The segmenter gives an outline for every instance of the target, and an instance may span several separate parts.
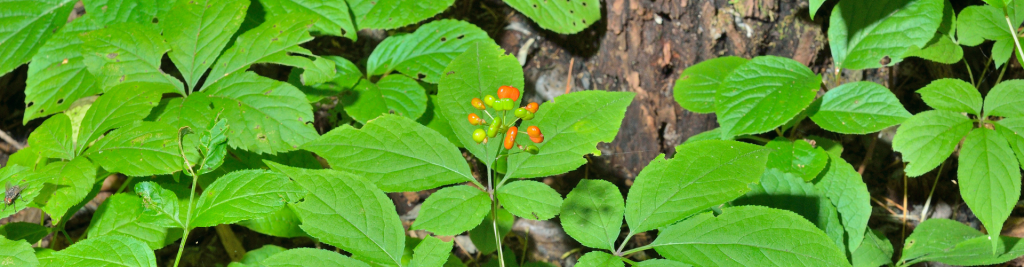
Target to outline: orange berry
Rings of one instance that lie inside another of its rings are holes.
[[[474,113],[470,113],[468,116],[468,118],[469,122],[473,125],[480,125],[484,123],[485,122]]]
[[[481,99],[477,98],[473,98],[471,101],[472,106],[477,109],[480,110],[485,110],[486,108],[486,107]]]
[[[531,136],[529,137],[532,142],[536,143],[540,143],[544,141],[544,136],[542,135],[541,135],[534,137],[535,136]]]
[[[535,126],[529,126],[527,129],[527,134],[531,137],[535,137],[540,136],[542,135],[540,130],[539,127]]]
[[[516,136],[518,132],[518,128],[514,126],[510,127],[506,134],[503,145],[505,149],[512,149]]]
[[[539,104],[538,104],[535,102],[531,102],[525,106],[526,109],[532,113],[536,113],[539,108]]]

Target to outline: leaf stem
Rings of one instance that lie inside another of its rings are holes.
[[[1008,64],[1008,63],[1001,66],[1001,70],[999,75],[995,84],[996,84],[1000,83],[1007,68]]]
[[[1010,19],[1008,16],[1004,16],[1005,19],[1007,23],[1018,52],[1018,58],[1022,60],[1024,60],[1024,50],[1022,50],[1021,45],[1018,38],[1016,29],[1014,28]]]
[[[767,143],[772,141],[766,138],[750,135],[745,135],[743,136],[737,136],[736,139],[743,139],[761,142],[763,143]]]
[[[501,241],[500,231],[496,223],[498,219],[497,217],[498,201],[494,195],[494,190],[491,189],[492,179],[492,170],[488,170],[488,192],[490,196],[491,200],[491,207],[492,227],[494,234],[497,246],[497,250],[499,259],[499,267],[505,267],[503,252]]]
[[[622,251],[630,239],[634,234],[633,231],[630,231],[627,235],[626,237],[615,252],[613,253],[617,256],[623,256]]]
[[[631,266],[635,266],[639,264],[638,263],[631,260],[623,256],[618,258],[623,261],[631,265]]]
[[[134,177],[132,176],[128,176],[121,186],[119,188],[115,193],[120,193],[124,191],[127,186],[127,185],[131,183]]]
[[[189,175],[192,176],[192,184],[190,192],[189,202],[187,204],[188,208],[182,236],[177,254],[175,260],[174,267],[178,267],[190,229],[190,221],[193,209],[193,202],[198,178],[191,166],[191,164],[186,156],[182,142],[184,135],[185,135],[192,130],[188,127],[183,127],[179,129],[178,140],[179,152],[183,160],[184,166],[184,170],[187,170]],[[204,157],[202,164],[205,164],[206,158]],[[200,165],[200,169],[202,169],[202,165]]]
[[[988,61],[983,69],[983,71],[980,75],[977,81],[977,83],[973,84],[976,89],[980,84],[983,79],[985,79],[986,74],[989,67],[993,61],[993,57],[989,57],[989,61]]]
[[[646,245],[646,246],[639,247],[623,252],[622,255],[630,255],[639,252],[649,249],[651,249],[655,246],[650,245]]]
[[[962,60],[964,63],[970,78],[972,84],[977,84],[977,83],[974,77],[969,64],[966,59],[967,58],[962,59]]]
[[[945,164],[948,159],[947,159],[941,164],[932,187],[921,214],[920,221],[919,223],[923,223],[927,218],[931,200],[938,182],[941,177],[943,169]]]

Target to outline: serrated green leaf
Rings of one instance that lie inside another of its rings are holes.
[[[290,206],[285,206],[274,212],[262,217],[239,222],[238,225],[244,226],[254,231],[264,234],[272,236],[289,238],[296,237],[305,237],[309,236],[298,226],[302,223]]]
[[[1021,166],[1024,166],[1024,118],[1007,118],[994,123],[997,131],[1008,141],[1016,156]]]
[[[297,87],[306,95],[310,103],[316,102],[326,97],[335,96],[345,90],[352,89],[361,79],[363,75],[360,69],[352,62],[344,58],[337,56],[325,56],[315,61],[316,62],[322,61],[325,63],[333,62],[332,66],[335,70],[335,77],[326,77],[330,80],[320,84],[304,85],[303,75],[305,74],[305,70],[298,68],[293,68],[288,78],[288,82]]]
[[[437,106],[438,101],[436,96],[430,95],[427,104],[426,112],[416,121],[423,125],[438,132],[454,145],[461,148],[464,147],[452,129],[448,119],[442,114],[441,107]]]
[[[640,262],[633,266],[642,267],[691,267],[692,265],[687,264],[675,261],[664,259],[651,259]]]
[[[474,187],[463,185],[459,185],[441,189],[431,195],[423,204],[418,217],[410,229],[426,230],[436,235],[449,236],[457,235],[470,230],[477,226],[478,220],[488,213],[491,202],[487,193]],[[460,218],[453,222],[452,218]]]
[[[819,146],[825,150],[829,155],[833,155],[836,157],[840,157],[844,149],[841,142],[815,135],[811,135],[806,137],[805,141],[811,142],[813,141],[815,146]]]
[[[286,204],[300,199],[303,190],[290,181],[287,176],[278,173],[260,170],[251,170],[249,171],[236,171],[219,178],[207,188],[197,202],[190,228],[215,226],[219,224],[229,224],[244,220],[257,218],[277,211]]]
[[[174,63],[189,87],[195,90],[201,77],[212,66],[222,50],[224,49],[233,33],[239,29],[250,1],[237,0],[217,1],[178,1],[160,24],[171,50],[167,55]]]
[[[1002,229],[1003,223],[1010,214],[1020,196],[1021,180],[1020,168],[1007,141],[995,131],[987,128],[978,128],[969,133],[963,143],[958,162],[957,176],[964,201],[987,229]],[[999,230],[990,231],[993,249],[997,246]]]
[[[407,118],[394,115],[385,115],[367,123],[360,130],[344,124],[301,148],[316,153],[328,161],[332,168],[349,172],[366,178],[387,192],[419,191],[455,183],[476,181],[460,152],[441,135]]]
[[[265,0],[260,2],[266,11],[268,16],[279,16],[287,14],[300,13],[304,13],[317,18],[311,30],[321,34],[345,37],[354,41],[357,39],[355,25],[354,27],[349,7],[345,1],[326,1],[304,0]]]
[[[508,211],[517,216],[531,220],[547,220],[552,218],[558,214],[563,201],[561,195],[549,186],[543,183],[527,180],[511,182],[499,188],[496,192],[496,196],[500,202]]]
[[[264,260],[269,257],[276,254],[286,251],[287,249],[271,244],[268,244],[254,250],[247,251],[240,261],[236,263],[239,263],[246,265],[258,265],[260,261]],[[235,262],[234,262],[228,266],[233,266]]]
[[[88,110],[82,120],[76,146],[77,153],[81,154],[93,142],[110,130],[130,125],[143,119],[149,114],[152,108],[158,104],[162,93],[169,92],[170,87],[165,84],[143,83],[122,83],[112,88],[108,89],[107,93],[97,99]]]
[[[728,56],[711,59],[701,62],[685,69],[676,82],[673,88],[673,92],[674,98],[683,108],[696,113],[708,113],[715,112],[715,98],[718,88],[726,77],[735,69],[750,60],[744,58],[733,56]]]
[[[104,237],[84,239],[63,250],[52,253],[52,261],[42,262],[41,266],[151,266],[156,267],[156,259],[153,251],[143,242],[130,237],[120,236],[104,236]]]
[[[286,175],[308,192],[303,201],[294,205],[296,214],[302,219],[301,228],[311,236],[323,242],[340,248],[351,253],[355,256],[366,258],[384,264],[400,264],[405,238],[404,228],[395,210],[393,202],[379,189],[366,179],[349,173],[329,169],[321,170],[312,170],[290,167],[271,162],[265,162],[273,170]]]
[[[997,253],[993,255],[989,237],[977,230],[956,221],[945,219],[929,219],[918,225],[912,234],[908,237],[899,261],[900,266],[909,266],[918,262],[931,261],[955,265],[972,266],[997,264],[1007,262],[1024,254],[1024,242],[1020,242],[1020,238],[1001,236],[992,242],[998,242]]]
[[[49,179],[52,178],[44,173],[38,173],[27,167],[19,165],[9,161],[6,166],[0,169],[0,185],[4,186],[4,195],[5,199],[7,188],[16,186],[22,189],[18,197],[9,205],[5,202],[1,203],[4,208],[0,208],[0,218],[6,218],[32,205],[35,198],[39,195],[41,190],[46,188],[52,191],[55,186],[51,185],[44,185],[45,182],[54,183]]]
[[[292,267],[315,266],[340,266],[363,267],[370,267],[366,263],[350,258],[338,253],[326,250],[311,248],[296,248],[274,254],[263,260],[259,261],[259,266],[276,267]]]
[[[172,1],[134,0],[125,0],[121,1],[113,0],[92,0],[90,1],[82,1],[87,12],[94,15],[101,24],[106,25],[122,22],[145,23],[153,23],[153,19],[155,19],[159,10],[159,6],[165,5],[157,2],[174,2]]]
[[[981,115],[982,105],[983,101],[980,92],[971,84],[962,80],[946,78],[935,80],[917,91],[928,106],[937,109]]]
[[[470,23],[456,20],[438,20],[423,25],[411,34],[390,37],[377,46],[367,60],[367,74],[371,76],[385,74],[395,70],[414,78],[431,83],[437,83],[441,78],[441,71],[456,57],[463,53],[472,45],[477,42],[488,41],[493,42],[485,31]]]
[[[1008,36],[1001,36],[996,38],[991,51],[991,57],[994,63],[996,68],[998,68],[1008,61],[1012,55],[1016,54],[1015,44],[1012,37]]]
[[[449,118],[449,123],[453,131],[465,148],[487,166],[492,169],[494,160],[501,148],[501,142],[489,142],[485,144],[477,144],[472,138],[472,132],[480,127],[469,124],[464,118],[471,113],[481,113],[471,105],[471,98],[483,98],[487,95],[496,95],[497,89],[503,85],[511,86],[517,88],[524,88],[523,74],[522,69],[516,58],[510,55],[505,55],[503,50],[495,44],[478,42],[468,48],[465,52],[454,59],[444,71],[438,86],[437,103],[444,117]],[[503,121],[515,120],[513,114],[506,114],[501,117]],[[476,114],[482,118],[490,118],[483,114]],[[520,99],[514,106],[519,106]]]
[[[849,250],[854,251],[860,246],[868,221],[871,216],[870,195],[862,178],[850,164],[837,155],[830,155],[830,161],[828,167],[819,179],[815,181],[815,187],[827,197],[836,208],[840,215],[847,238],[846,243]]]
[[[45,121],[30,134],[28,141],[30,145],[39,147],[39,154],[44,157],[70,160],[75,157],[75,151],[72,137],[71,120],[67,115],[61,114],[56,114]]]
[[[790,173],[805,181],[812,181],[828,165],[828,156],[823,149],[814,147],[808,142],[804,140],[796,140],[791,142],[783,138],[778,138],[767,143],[765,147],[774,150],[768,155],[767,168],[772,169],[777,169],[785,173]]]
[[[519,0],[506,0],[505,2],[534,21],[543,28],[561,34],[572,34],[577,33],[585,29],[595,22],[601,19],[601,2],[596,0],[563,1]]]
[[[824,233],[798,214],[789,211],[756,206],[741,206],[722,209],[722,214],[716,217],[709,212],[701,214],[669,227],[662,231],[651,245],[661,255],[668,259],[693,264],[724,266],[771,266],[781,264],[792,266],[849,266],[845,256]]]
[[[25,241],[13,241],[6,238],[0,238],[0,258],[4,259],[3,262],[5,265],[16,266],[25,266],[32,267],[37,266],[40,264],[35,254],[31,244]]]
[[[988,93],[985,98],[984,111],[985,116],[1020,117],[1024,117],[1024,80],[1008,80],[1000,83],[993,87]]]
[[[864,239],[860,247],[855,250],[852,254],[851,259],[854,267],[870,267],[887,266],[891,264],[894,250],[892,244],[885,234],[871,229],[868,229]]]
[[[83,15],[59,30],[51,39],[41,46],[29,64],[25,92],[25,101],[26,105],[23,123],[68,109],[78,99],[103,92],[101,88],[97,85],[95,77],[86,70],[79,34],[98,29],[103,26],[94,21],[91,15]]]
[[[402,75],[390,75],[381,79],[375,84],[365,79],[360,80],[351,91],[343,92],[340,101],[348,115],[359,122],[364,123],[385,114],[395,114],[413,119],[419,118],[426,110],[427,95],[425,89],[414,80]]]
[[[586,179],[581,181],[567,196],[562,205],[560,213],[561,224],[566,233],[585,246],[614,251],[614,243],[619,235],[625,208],[622,196],[617,187],[611,183],[603,180],[590,180]]]
[[[596,145],[601,142],[609,143],[613,141],[618,132],[627,108],[636,94],[627,92],[583,91],[559,96],[540,107],[533,120],[523,122],[519,129],[526,129],[530,126],[538,126],[544,135],[544,142],[535,145],[539,148],[539,154],[521,153],[509,155],[506,177],[517,178],[533,178],[559,174],[574,170],[587,162],[583,155],[592,154],[600,156],[601,152]],[[527,135],[521,134],[516,138],[518,144],[533,144]],[[457,122],[467,125],[462,119]]]
[[[721,140],[721,128],[715,128],[692,136],[686,139],[681,145],[693,143],[701,141],[712,140]],[[677,149],[678,151],[678,146]]]
[[[835,60],[837,68],[856,69],[877,68],[883,66],[882,61],[885,56],[891,59],[885,66],[901,62],[909,46],[923,47],[935,34],[939,27],[943,14],[943,0],[898,0],[893,1],[840,1],[834,8],[830,17],[830,25],[828,32],[832,55]]]
[[[822,98],[821,105],[810,108],[810,117],[813,121],[824,129],[829,131],[846,134],[865,134],[879,131],[888,127],[901,123],[912,116],[902,105],[893,93],[883,86],[873,82],[864,81],[860,82],[847,83],[828,91]]]
[[[0,58],[4,59],[0,64],[0,76],[8,73],[29,60],[66,21],[70,12],[73,8],[75,2],[68,0],[5,0],[0,2],[4,6],[5,11],[0,16],[0,20],[4,26],[0,31]]]
[[[134,190],[141,198],[143,208],[140,219],[155,225],[174,228],[185,228],[184,223],[179,219],[182,217],[178,198],[172,191],[162,188],[158,183],[146,181],[139,183],[134,186]]]
[[[578,261],[575,266],[582,267],[623,267],[625,266],[624,262],[617,257],[613,255],[600,251],[592,251],[582,256]]]
[[[144,208],[142,199],[136,196],[127,194],[115,194],[103,202],[103,204],[98,208],[93,216],[86,233],[89,239],[97,238],[105,236],[124,236],[134,238],[144,242],[150,247],[148,248],[155,250],[164,247],[168,232],[167,228],[156,225],[140,220],[144,216],[143,213]]]
[[[947,158],[951,155],[956,146],[970,131],[973,127],[973,121],[964,116],[954,112],[939,110],[921,112],[907,120],[899,127],[893,140],[893,149],[901,153],[906,164],[905,172],[908,176],[915,177],[920,176],[934,169]]]
[[[200,132],[207,131],[206,127],[212,121],[216,119],[218,114],[222,114],[222,110],[218,109],[211,109],[212,102],[203,94],[196,93],[188,97],[182,97],[164,98],[152,110],[149,116],[143,120],[165,123],[177,128],[186,127],[190,128],[194,132]]]
[[[980,44],[985,40],[995,40],[1001,37],[1011,35],[1006,25],[1002,11],[1000,9],[990,6],[979,5],[977,6],[969,6],[960,11],[957,22],[957,37],[959,44],[970,46],[976,46]]]
[[[936,33],[934,37],[923,46],[920,47],[915,45],[910,47],[904,54],[905,57],[917,57],[936,62],[946,64],[951,64],[959,62],[963,57],[963,48],[952,40],[950,36],[942,33]]]
[[[177,141],[178,130],[168,125],[155,122],[141,121],[112,131],[82,154],[95,161],[107,171],[120,173],[130,176],[147,176],[163,174],[169,174],[182,170],[184,163]],[[195,151],[190,151],[186,153],[191,163],[195,163],[196,155]],[[186,147],[194,147],[194,139],[186,139]]]
[[[736,206],[749,205],[756,205],[763,206],[791,211],[796,213],[813,223],[826,234],[841,251],[846,251],[846,241],[844,237],[844,229],[836,209],[822,191],[816,189],[813,185],[790,173],[786,173],[776,169],[769,169],[762,176],[759,183],[751,185],[751,191],[731,203]]]
[[[223,164],[227,149],[227,138],[225,134],[228,129],[226,120],[220,119],[215,120],[211,120],[205,131],[199,133],[200,137],[198,148],[203,157],[202,163],[202,167],[197,171],[199,175],[208,173],[218,168]]]
[[[494,231],[494,226],[496,223],[498,230],[498,234],[503,237],[510,233],[516,217],[506,210],[501,208],[499,208],[497,212],[497,222],[495,223],[491,214],[486,215],[480,224],[469,232],[470,239],[480,252],[485,255],[493,253],[497,251],[497,242],[495,239]]]
[[[158,29],[151,25],[128,23],[120,23],[107,26],[101,29],[82,34],[82,51],[87,69],[96,77],[99,84],[102,88],[110,88],[122,83],[138,82],[159,83],[168,84],[174,87],[174,91],[180,94],[185,95],[184,86],[180,81],[160,70],[162,56],[171,49],[159,34]]]
[[[44,184],[38,192],[39,196],[35,198],[35,204],[39,207],[55,221],[61,221],[69,209],[82,202],[89,193],[96,181],[96,167],[87,159],[83,157],[77,157],[71,161],[56,162],[49,164],[38,171],[42,176],[33,179],[43,179]]]
[[[7,239],[16,241],[23,240],[29,243],[35,243],[50,234],[49,228],[46,227],[37,223],[21,222],[11,222],[0,227],[0,234],[6,237]]]
[[[312,54],[297,45],[312,40],[307,30],[314,24],[317,18],[309,18],[303,13],[293,13],[282,16],[276,16],[254,28],[238,36],[232,46],[224,51],[208,75],[201,90],[206,90],[212,86],[223,82],[225,78],[240,72],[244,72],[254,63],[274,63],[283,64],[281,60],[289,60],[293,62],[312,62],[308,58],[297,56],[290,56],[289,53]]]
[[[757,182],[764,172],[770,150],[762,147],[735,141],[704,141],[678,146],[675,158],[666,160],[661,155],[652,161],[640,173],[629,190],[626,206],[625,218],[631,233],[639,233],[665,226],[711,207],[734,199],[749,191],[748,184]]]
[[[219,168],[210,173],[200,176],[198,182],[201,187],[207,187],[217,178],[233,171],[255,169],[271,169],[263,162],[270,161],[280,163],[289,166],[310,169],[320,169],[324,168],[318,159],[311,152],[300,150],[273,155],[263,154],[257,154],[247,151],[229,149],[228,155],[225,159],[225,163]]]
[[[799,62],[791,59],[773,56],[759,56],[738,67],[725,78],[718,90],[715,98],[718,122],[721,126],[723,139],[730,139],[736,135],[764,133],[784,124],[800,113],[813,101],[821,83],[821,78]]]
[[[347,1],[356,22],[356,28],[361,29],[381,29],[385,30],[398,28],[421,21],[428,19],[442,12],[450,6],[454,4],[455,0],[418,1],[414,0],[352,0]]]
[[[441,267],[448,259],[448,257],[452,251],[454,242],[446,242],[434,237],[428,236],[416,246],[412,261],[407,265],[411,267]]]

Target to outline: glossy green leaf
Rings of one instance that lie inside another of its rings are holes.
[[[855,250],[860,246],[868,221],[871,216],[870,194],[862,178],[851,165],[837,155],[830,155],[830,162],[827,169],[815,183],[815,187],[826,196],[836,208],[839,213],[847,236],[846,245],[851,250]]]
[[[10,222],[0,227],[0,234],[6,237],[7,239],[16,241],[23,240],[29,243],[35,243],[50,234],[50,228],[44,226],[37,223],[21,222]]]
[[[824,129],[829,131],[846,134],[865,134],[879,131],[888,127],[901,123],[912,116],[903,106],[892,92],[883,86],[873,82],[861,82],[847,83],[828,91],[822,98],[821,105],[812,108],[810,117],[813,121]]]
[[[522,178],[531,178],[562,174],[576,169],[588,161],[583,157],[589,153],[600,157],[601,151],[596,147],[599,142],[611,143],[617,134],[628,107],[636,94],[627,92],[583,91],[560,96],[540,107],[534,119],[521,124],[519,129],[525,129],[530,126],[538,126],[545,136],[543,143],[535,144],[540,150],[538,154],[523,153],[511,154],[508,158],[508,169],[505,177]],[[516,138],[518,144],[533,144],[527,135],[521,134]],[[463,119],[457,122],[466,124]]]
[[[153,19],[156,18],[160,8],[166,4],[157,3],[158,1],[146,0],[93,0],[89,1],[82,1],[87,12],[93,14],[100,23],[107,25],[122,22],[145,23],[153,23]],[[159,1],[160,2],[174,2],[172,1]]]
[[[518,88],[524,88],[522,68],[514,56],[508,55],[501,48],[494,44],[478,42],[468,48],[465,52],[454,59],[444,71],[438,86],[437,103],[444,117],[449,118],[449,123],[453,131],[465,148],[489,167],[493,167],[493,163],[501,147],[501,142],[489,142],[485,144],[477,144],[472,138],[472,132],[480,127],[469,124],[465,119],[470,113],[476,113],[483,118],[489,118],[471,105],[471,98],[482,98],[487,95],[496,95],[497,90],[502,84]],[[514,114],[505,114],[502,121],[514,120]]]
[[[832,55],[835,60],[837,68],[856,69],[877,68],[882,66],[883,57],[890,57],[889,65],[902,61],[907,48],[912,46],[923,47],[935,35],[943,16],[943,0],[896,0],[892,1],[840,1],[832,11],[828,33]]]
[[[32,267],[37,266],[40,264],[35,254],[31,244],[25,241],[13,241],[6,238],[0,238],[0,258],[4,259],[3,264],[11,266],[23,266]]]
[[[161,59],[165,53],[171,50],[170,46],[164,41],[157,28],[151,25],[128,23],[121,23],[106,26],[105,28],[90,32],[81,35],[84,60],[87,69],[97,78],[97,82],[104,88],[109,88],[121,83],[140,82],[169,84],[174,87],[174,91],[184,95],[184,85],[178,80],[160,70]]]
[[[107,171],[120,173],[130,176],[147,176],[163,174],[170,174],[181,170],[185,164],[182,158],[178,143],[178,130],[168,125],[155,122],[140,121],[128,126],[114,130],[98,141],[83,154],[93,160]],[[194,163],[196,153],[193,151],[187,154],[190,162]]]
[[[78,157],[71,161],[55,162],[47,165],[37,172],[44,176],[33,179],[45,179],[43,186],[35,200],[36,204],[55,221],[61,221],[71,208],[82,202],[89,193],[96,181],[96,167],[87,159],[83,157]]]
[[[981,115],[982,105],[982,98],[980,92],[969,83],[962,80],[946,78],[935,80],[917,91],[928,106],[937,109]]]
[[[95,22],[90,14],[78,18],[59,30],[53,37],[39,48],[39,52],[33,56],[28,69],[25,92],[25,115],[22,122],[26,123],[30,120],[63,111],[71,107],[74,102],[81,98],[101,93],[102,89],[97,85],[95,76],[86,70],[79,34],[98,29],[103,26]]]
[[[852,253],[851,260],[854,267],[876,267],[891,264],[894,250],[891,241],[886,237],[884,233],[869,229],[868,230],[861,245]]]
[[[815,135],[811,135],[806,137],[805,141],[814,142],[814,145],[822,148],[830,155],[837,157],[841,156],[844,149],[841,142]]]
[[[379,189],[364,178],[348,173],[329,169],[319,170],[312,170],[290,167],[267,161],[268,166],[275,171],[286,175],[308,192],[303,201],[294,205],[296,214],[301,218],[302,223],[301,228],[311,236],[323,242],[340,248],[351,253],[355,256],[390,265],[400,264],[405,238],[405,232],[392,201]]]
[[[248,171],[236,171],[219,178],[205,190],[198,200],[189,227],[209,227],[221,224],[229,224],[244,220],[256,218],[277,211],[286,204],[300,199],[303,193],[302,189],[297,186],[284,175],[278,173],[260,170],[252,170]]]
[[[4,59],[0,64],[0,76],[8,73],[29,60],[53,35],[67,20],[69,14],[76,2],[69,0],[0,0],[0,5],[4,6],[4,12],[0,12],[0,22],[5,26],[0,29],[0,58]]]
[[[317,18],[310,18],[304,13],[291,13],[283,16],[276,16],[254,28],[238,36],[233,45],[223,52],[208,75],[201,90],[206,90],[210,87],[220,83],[232,74],[245,71],[254,63],[276,63],[281,64],[285,61],[295,64],[311,64],[312,60],[299,56],[290,56],[289,53],[305,54],[312,54],[297,45],[312,40],[307,30],[316,22]]]
[[[989,116],[1016,117],[1024,117],[1024,80],[1007,80],[998,84],[991,89],[986,96],[984,107],[984,115]]]
[[[6,198],[6,190],[10,187],[18,186],[22,189],[17,199],[16,197],[10,206],[5,203],[0,203],[0,218],[6,218],[34,204],[33,202],[43,189],[47,189],[48,192],[52,192],[57,186],[50,178],[52,177],[44,173],[36,172],[27,167],[19,165],[9,161],[6,166],[0,169],[0,185],[4,186],[4,190],[3,194]],[[47,182],[51,183],[49,185],[43,184]]]
[[[423,125],[438,132],[454,145],[461,148],[464,147],[457,136],[453,131],[448,119],[441,112],[441,107],[437,106],[438,101],[436,96],[429,96],[426,112],[416,121]]]
[[[457,235],[470,230],[477,226],[479,219],[489,212],[491,202],[487,193],[474,187],[463,185],[459,185],[441,189],[431,195],[423,204],[416,220],[410,229],[419,229],[426,230],[436,235],[449,236]],[[461,218],[455,221],[451,218]]]
[[[562,205],[560,215],[561,223],[566,233],[585,246],[614,251],[614,244],[619,235],[625,209],[622,196],[618,188],[611,183],[603,180],[592,180],[586,179],[581,181],[567,196]]]
[[[497,251],[497,241],[495,240],[494,229],[494,225],[497,225],[499,236],[503,237],[510,233],[516,217],[504,209],[499,208],[497,212],[497,222],[495,223],[492,218],[491,214],[486,215],[478,226],[470,231],[469,234],[470,238],[473,243],[482,254],[490,254]]]
[[[757,206],[742,206],[722,209],[722,214],[716,217],[710,212],[697,215],[677,224],[668,227],[661,232],[652,244],[658,253],[668,259],[691,264],[722,266],[772,266],[782,264],[789,266],[849,266],[845,256],[824,233],[798,214],[788,211]]]
[[[772,169],[777,169],[785,173],[790,173],[805,181],[809,181],[814,180],[822,170],[824,170],[828,163],[828,156],[825,151],[821,148],[813,146],[808,142],[804,140],[798,140],[792,141],[782,138],[778,138],[767,143],[765,147],[774,150],[768,155],[767,168]]]
[[[174,228],[184,228],[184,222],[179,218],[183,217],[181,213],[178,197],[171,191],[163,188],[158,183],[146,181],[139,183],[134,186],[134,190],[141,198],[143,208],[140,219],[155,225]]]
[[[844,237],[844,229],[836,209],[823,192],[817,189],[811,184],[792,174],[783,172],[777,169],[769,169],[762,176],[759,183],[751,185],[751,191],[731,203],[736,206],[747,205],[756,205],[786,210],[794,212],[813,223],[826,234],[841,251],[846,251],[846,241]]]
[[[960,44],[968,46],[976,46],[980,44],[985,40],[994,40],[1011,35],[1008,29],[1003,14],[1000,9],[991,6],[981,5],[967,6],[959,12],[957,23],[957,39]]]
[[[238,30],[245,15],[250,1],[236,0],[201,0],[197,1],[178,1],[168,14],[166,19],[159,23],[171,49],[168,56],[177,68],[190,88],[195,88],[203,74],[210,68],[227,44],[233,33]]]
[[[1014,156],[1011,148],[1005,138],[994,130],[979,127],[968,134],[963,144],[958,162],[957,176],[964,201],[987,229],[1002,229],[1003,224],[1020,197],[1021,179],[1020,166]],[[999,230],[989,231],[993,249],[997,246]]]
[[[561,34],[572,34],[577,33],[585,29],[595,22],[601,19],[601,2],[596,0],[564,1],[520,0],[507,0],[505,2],[538,24],[542,28]]]
[[[441,267],[448,259],[448,257],[452,251],[454,242],[446,242],[434,237],[428,236],[416,246],[412,261],[407,265],[411,267]]]
[[[454,0],[419,1],[414,0],[353,0],[346,1],[351,9],[357,29],[394,29],[425,20],[439,14],[450,6],[454,4]]]
[[[1021,166],[1024,166],[1024,118],[1007,118],[994,123],[996,129],[1009,143]]]
[[[281,16],[287,14],[302,13],[318,18],[311,30],[320,34],[338,36],[349,38],[353,41],[357,39],[355,26],[354,26],[348,4],[344,1],[326,1],[304,0],[265,0],[260,2],[269,17]]]
[[[259,261],[259,266],[276,267],[293,267],[316,266],[340,266],[363,267],[369,267],[370,265],[335,252],[326,250],[310,248],[296,248],[274,254],[263,260]]]
[[[688,144],[701,141],[712,140],[721,140],[721,132],[720,128],[715,128],[692,136],[686,139],[681,145]],[[678,145],[676,149],[678,151]]]
[[[143,119],[149,114],[152,108],[158,104],[162,93],[168,92],[169,87],[165,84],[143,83],[123,83],[108,89],[107,93],[97,99],[88,110],[82,120],[76,145],[76,152],[80,153],[101,136],[110,130],[130,125]]]
[[[946,64],[953,64],[958,62],[963,59],[964,52],[962,47],[953,40],[952,40],[950,36],[942,33],[936,33],[934,37],[923,46],[912,46],[904,54],[905,57],[917,57],[929,60],[934,62]]]
[[[763,147],[735,141],[720,141],[710,140],[679,146],[675,158],[665,160],[661,155],[652,161],[642,170],[629,190],[626,206],[625,218],[631,233],[640,233],[668,225],[699,212],[741,196],[749,190],[748,184],[757,182],[764,172],[770,150]]]
[[[599,251],[594,251],[586,254],[579,258],[575,266],[582,267],[625,267],[624,262],[617,257],[608,253]]]
[[[335,77],[328,77],[330,80],[320,84],[305,85],[302,83],[310,81],[303,78],[308,74],[302,68],[292,68],[288,78],[289,83],[299,88],[307,97],[310,103],[316,102],[326,97],[335,96],[346,90],[351,89],[360,81],[363,76],[362,71],[352,62],[344,58],[337,56],[324,56],[314,62],[333,63]]]
[[[134,238],[144,242],[148,245],[150,249],[156,250],[164,247],[168,232],[167,228],[149,223],[140,219],[144,216],[143,213],[144,209],[143,200],[136,196],[128,194],[115,194],[110,197],[98,208],[93,216],[86,233],[90,239],[106,236],[124,236]]]
[[[503,207],[516,216],[532,220],[547,220],[552,218],[558,214],[563,201],[562,196],[548,185],[535,181],[524,180],[511,182],[499,188],[495,194]]]
[[[726,77],[716,94],[716,113],[718,122],[721,126],[723,139],[730,139],[735,136],[746,134],[756,134],[769,131],[788,122],[811,104],[821,84],[821,78],[799,62],[791,59],[773,56],[757,57],[738,67]]]
[[[153,250],[148,247],[144,242],[130,237],[120,236],[103,236],[105,237],[91,238],[79,241],[63,250],[52,253],[52,261],[45,262],[41,262],[41,266],[151,266],[156,267],[156,259]]]
[[[352,90],[343,92],[340,101],[348,115],[359,122],[364,123],[385,114],[395,114],[413,119],[419,118],[426,110],[428,98],[425,89],[414,80],[402,75],[389,75],[380,80],[375,84],[363,78]]]
[[[271,244],[268,244],[254,250],[247,251],[240,261],[236,262],[232,262],[228,267],[233,267],[236,263],[240,263],[244,266],[251,265],[258,265],[260,261],[262,261],[269,257],[282,252],[286,251],[287,249]]]
[[[45,121],[29,135],[28,144],[39,147],[39,154],[44,157],[70,160],[75,157],[75,153],[73,140],[71,136],[72,132],[72,127],[70,118],[66,115],[62,114],[56,114]]]
[[[718,88],[726,77],[735,69],[750,60],[744,58],[733,56],[726,56],[703,61],[685,69],[676,82],[673,88],[673,92],[674,98],[683,108],[693,112],[702,113],[708,113],[715,112],[715,98]]]
[[[305,237],[309,236],[298,226],[302,223],[290,206],[284,206],[278,210],[262,217],[238,222],[237,224],[245,227],[257,232],[271,236],[288,238],[299,237]]]
[[[910,118],[899,127],[893,140],[893,149],[901,153],[905,162],[907,162],[905,171],[908,176],[915,177],[920,176],[934,169],[947,158],[951,155],[956,146],[962,138],[966,136],[973,127],[973,121],[962,115],[951,111],[935,110],[920,113]]]
[[[1017,54],[1015,44],[1011,36],[1005,35],[1007,36],[1001,36],[995,39],[995,43],[993,45],[991,53],[991,57],[996,68],[998,68],[1008,61],[1012,55]]]
[[[423,25],[411,34],[388,37],[376,47],[367,60],[367,75],[382,75],[395,70],[414,78],[431,83],[437,83],[441,78],[441,71],[456,57],[463,53],[476,42],[493,42],[483,30],[471,23],[455,20],[438,20]]]
[[[1019,238],[1000,236],[994,241],[990,241],[988,237],[981,232],[959,222],[946,219],[930,219],[919,224],[911,235],[907,237],[899,262],[900,266],[909,266],[915,263],[928,261],[939,262],[954,265],[970,266],[1000,264],[1024,255],[1024,244]],[[997,243],[996,253],[994,255],[991,243]]]

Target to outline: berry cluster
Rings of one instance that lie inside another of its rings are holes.
[[[521,149],[528,153],[535,154],[539,152],[539,148],[532,144],[525,147],[521,145],[515,146],[516,137],[519,132],[518,127],[514,125],[521,119],[525,121],[533,119],[536,113],[539,108],[539,104],[532,102],[523,107],[518,108],[513,111],[515,116],[519,119],[505,123],[501,120],[503,116],[495,117],[490,114],[486,109],[489,107],[496,111],[507,112],[513,110],[514,104],[520,97],[520,90],[511,86],[500,86],[497,92],[497,97],[490,95],[485,95],[482,101],[480,98],[473,98],[471,103],[473,107],[484,112],[492,121],[489,125],[486,130],[482,128],[476,129],[473,133],[473,140],[478,143],[486,143],[488,138],[492,138],[501,132],[505,132],[503,143],[504,148],[510,150],[514,147]],[[537,143],[543,142],[544,137],[540,129],[536,126],[529,126],[526,133],[532,142]],[[486,121],[474,113],[470,113],[467,118],[472,125],[487,125]]]

